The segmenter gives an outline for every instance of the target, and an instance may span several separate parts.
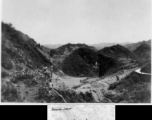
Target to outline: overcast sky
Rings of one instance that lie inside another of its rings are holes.
[[[136,42],[151,39],[151,0],[3,0],[2,21],[8,23],[12,23],[15,28],[19,30],[33,38],[39,43],[44,44],[56,44],[75,43],[79,43],[94,44],[99,43],[122,42]]]

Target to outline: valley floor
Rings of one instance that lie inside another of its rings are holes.
[[[118,97],[118,98],[126,92],[128,88],[125,88],[126,86],[120,90],[115,90],[116,87],[121,83],[123,83],[127,77],[128,76],[132,74],[136,71],[138,72],[139,67],[134,67],[136,68],[129,69],[125,69],[114,73],[110,75],[105,75],[101,77],[77,77],[65,76],[67,75],[60,76],[54,73],[53,73],[51,85],[54,89],[55,90],[60,91],[61,96],[66,100],[67,99],[75,99],[69,97],[66,92],[71,95],[75,94],[75,95],[79,100],[79,95],[81,95],[82,99],[88,97],[84,95],[87,93],[89,93],[89,97],[85,102],[90,99],[90,102],[92,101],[91,99],[93,99],[93,102],[99,102],[103,103],[106,102],[110,103],[117,102],[121,102],[125,100],[120,101],[113,99],[113,96]],[[38,84],[35,84],[31,86],[26,85],[24,82],[17,82],[16,87],[19,92],[19,95],[21,99],[20,101],[23,102],[58,102],[55,97],[50,100],[50,97],[53,95],[58,96],[57,100],[61,99],[60,101],[65,102],[50,88],[48,88],[50,92],[48,94],[46,88],[45,91],[41,91],[42,93],[38,93],[41,92],[39,91],[40,89],[45,87],[44,82],[44,81],[40,80],[42,81],[38,81]],[[150,91],[149,84],[150,86],[150,82],[146,82],[146,90]],[[39,94],[41,94],[41,96],[39,99]],[[124,102],[128,102],[130,101],[126,101]],[[140,85],[143,84],[142,82]],[[129,88],[129,89],[133,89],[131,88]],[[72,100],[73,102],[75,101],[73,100]],[[145,86],[145,81],[144,84]],[[30,84],[32,83],[27,83]],[[65,93],[63,92],[66,91]],[[5,102],[7,101],[2,101]],[[112,95],[112,99],[111,97]]]

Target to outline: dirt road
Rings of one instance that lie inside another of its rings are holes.
[[[103,100],[104,98],[104,94],[109,92],[109,90],[108,90],[111,84],[115,83],[116,82],[120,81],[134,71],[140,68],[134,68],[132,69],[120,71],[116,73],[109,76],[104,77],[100,78],[91,78],[87,79],[87,81],[78,88],[75,90],[78,92],[87,92],[85,91],[91,92],[94,97],[95,101],[99,102]]]

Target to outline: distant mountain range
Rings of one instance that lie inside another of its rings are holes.
[[[44,47],[51,49],[55,49],[63,45],[64,44],[46,44],[42,46],[46,46]]]
[[[151,45],[151,40],[146,40],[148,41],[142,41],[135,43],[125,42],[127,43],[101,43],[89,45],[90,46],[91,46],[97,49],[98,50],[99,50],[105,47],[108,47],[119,44],[125,47],[131,51],[135,50],[138,46],[144,43],[149,44],[147,45]],[[45,44],[47,45],[42,45],[50,49],[55,49],[62,46],[66,46],[62,44]],[[67,43],[73,45],[75,44],[69,43]]]
[[[114,45],[121,44],[119,43],[101,43],[97,44],[88,45],[91,46],[97,49],[97,50],[101,49],[105,47],[109,47]],[[57,48],[65,45],[62,44],[45,44],[47,45],[42,45],[50,49],[57,49]],[[120,45],[125,45],[130,43],[121,43],[122,44]],[[72,43],[68,43],[71,44],[72,44]],[[74,45],[75,44],[73,44],[73,45]]]

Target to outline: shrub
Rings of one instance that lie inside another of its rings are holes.
[[[11,79],[11,80],[14,84],[15,83],[26,80],[26,79],[30,80],[28,79],[33,79],[34,76],[33,75],[25,74],[18,74]]]
[[[24,84],[28,86],[26,87],[29,87],[34,86],[38,84],[36,81],[37,80],[31,79],[26,79],[25,81],[24,79]]]

